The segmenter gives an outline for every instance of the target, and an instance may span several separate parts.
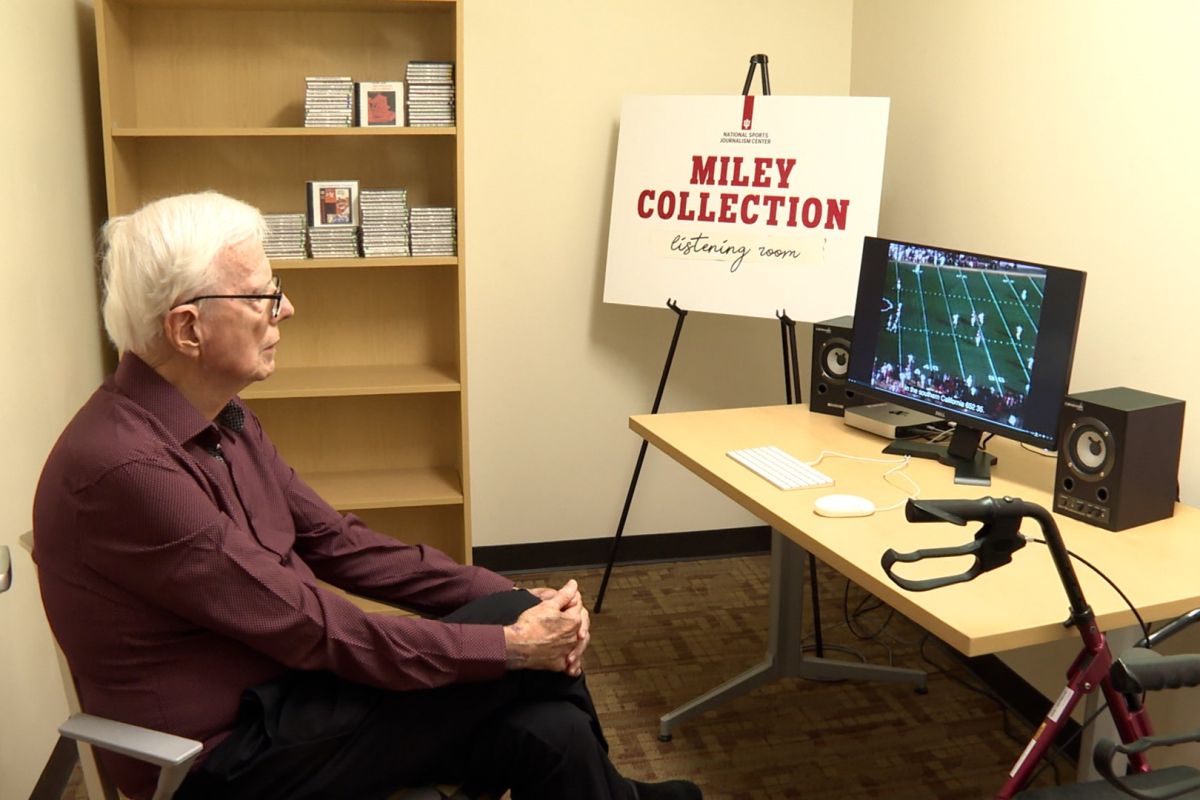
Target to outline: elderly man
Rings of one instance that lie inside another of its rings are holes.
[[[34,502],[35,549],[45,610],[74,673],[83,705],[91,712],[204,741],[205,755],[179,792],[179,798],[374,798],[416,781],[463,781],[470,791],[555,800],[701,798],[691,782],[640,783],[622,778],[614,768],[582,676],[582,657],[589,640],[589,619],[576,584],[525,591],[488,570],[459,565],[432,548],[402,544],[327,506],[285,463],[237,392],[273,373],[282,323],[295,312],[262,249],[263,219],[256,209],[214,192],[167,198],[108,222],[104,230],[104,322],[122,357],[115,373],[94,393],[61,435],[45,466]],[[150,796],[154,774],[129,758],[105,757],[121,789],[136,799]],[[319,586],[318,580],[421,612],[421,617],[368,614]]]

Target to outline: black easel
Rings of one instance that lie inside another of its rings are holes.
[[[606,567],[593,609],[594,613],[600,613],[606,589],[617,554],[618,549],[648,447],[648,441],[643,439],[641,444],[624,505],[614,537]],[[666,304],[677,316],[676,324],[652,408],[651,415],[658,412],[684,321],[688,312],[679,308],[673,299],[668,299]]]
[[[742,96],[749,95],[756,65],[761,65],[761,75],[762,95],[771,95],[767,65],[768,57],[764,54],[756,54],[750,57],[750,65],[743,89]]]
[[[788,404],[801,403],[801,388],[796,347],[795,322],[784,314],[777,314],[781,322],[786,398]],[[600,613],[607,588],[648,445],[648,441],[642,440],[624,505],[610,551],[609,557],[593,609],[594,613]],[[686,311],[679,308],[670,298],[666,305],[678,315],[675,329],[652,408],[650,414],[657,414],[675,352]],[[768,57],[764,54],[755,54],[750,59],[750,64],[742,92],[743,96],[749,95],[756,67],[761,66],[761,82],[763,95],[771,94],[768,71]],[[817,653],[823,653],[816,579],[816,560],[810,553],[809,562]]]

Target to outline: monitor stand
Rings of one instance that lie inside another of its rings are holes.
[[[884,449],[883,453],[907,455],[915,457],[936,459],[943,464],[954,467],[955,472],[954,483],[981,486],[990,486],[990,469],[998,459],[977,447],[983,432],[961,424],[956,426],[949,443],[945,445],[906,441],[894,441]]]

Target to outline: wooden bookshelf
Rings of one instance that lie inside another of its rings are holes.
[[[284,324],[275,376],[243,393],[292,467],[332,504],[405,541],[431,544],[466,562],[470,557],[464,318],[463,196],[462,11],[459,0],[102,0],[95,4],[109,214],[125,214],[158,197],[210,188],[247,201],[267,213],[303,212],[307,180],[358,180],[361,188],[406,188],[410,207],[437,205],[458,208],[459,256],[452,257],[277,260],[272,263],[298,313]],[[346,75],[358,80],[400,80],[411,60],[443,60],[456,62],[457,127],[389,128],[303,128],[305,76]]]

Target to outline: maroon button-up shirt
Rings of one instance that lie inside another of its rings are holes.
[[[406,545],[371,530],[353,515],[340,515],[312,491],[281,458],[253,414],[246,410],[244,428],[238,432],[205,419],[178,391],[135,355],[125,354],[115,374],[95,392],[64,431],[45,464],[34,501],[35,558],[46,616],[73,672],[85,711],[201,740],[207,752],[231,731],[243,689],[275,678],[288,669],[327,670],[354,681],[400,691],[499,677],[505,670],[504,636],[500,626],[446,624],[417,617],[369,614],[317,585],[318,578],[353,592],[439,616],[475,598],[513,587],[509,580],[483,569],[459,565],[432,547]],[[112,775],[125,793],[138,797],[152,794],[155,769],[119,756],[105,756]]]

